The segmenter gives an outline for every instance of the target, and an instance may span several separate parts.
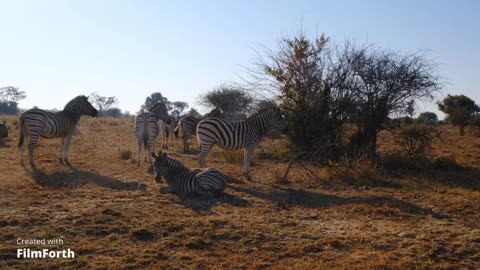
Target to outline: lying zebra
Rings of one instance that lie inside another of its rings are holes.
[[[205,115],[205,117],[201,118],[200,119],[193,116],[186,116],[184,117],[178,122],[177,126],[174,131],[176,137],[177,136],[178,136],[179,129],[181,128],[183,132],[184,153],[186,153],[190,152],[190,150],[188,144],[188,140],[191,136],[196,134],[196,131],[198,123],[202,120],[208,117],[219,117],[222,115],[222,111],[220,109],[216,108],[210,112]]]
[[[285,120],[279,109],[275,107],[260,109],[257,113],[256,113],[244,120],[234,122],[216,118],[207,118],[199,122],[197,129],[197,135],[200,146],[199,163],[200,167],[206,167],[206,158],[212,147],[216,144],[223,149],[230,150],[244,148],[244,166],[243,175],[246,180],[252,180],[249,171],[250,164],[253,158],[254,151],[262,138],[270,128],[276,128],[282,131],[287,131],[287,125]]]
[[[82,95],[76,97],[65,105],[64,110],[54,113],[38,109],[31,109],[24,112],[20,117],[20,136],[18,145],[20,154],[20,164],[24,167],[23,153],[26,135],[30,137],[28,146],[29,154],[29,164],[35,169],[33,157],[35,147],[36,148],[39,137],[48,138],[61,138],[60,157],[60,162],[69,165],[69,149],[73,133],[79,120],[82,115],[88,115],[94,117],[98,116],[98,112],[88,100],[88,97]]]
[[[159,184],[162,176],[166,181],[169,187],[159,189],[162,193],[185,194],[193,193],[205,196],[217,196],[226,188],[226,180],[224,174],[219,170],[214,168],[196,169],[190,169],[185,166],[179,161],[169,156],[165,153],[159,152],[158,156],[153,151],[151,156],[155,159],[154,163],[155,181]]]

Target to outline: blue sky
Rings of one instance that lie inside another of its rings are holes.
[[[361,43],[374,43],[379,46],[409,52],[428,50],[428,55],[439,63],[438,71],[447,81],[443,95],[464,93],[480,103],[479,79],[480,45],[480,1],[272,1],[66,1],[44,1],[0,0],[0,86],[13,85],[27,92],[27,99],[20,102],[20,107],[62,108],[67,101],[79,94],[88,94],[96,90],[102,95],[119,97],[119,108],[135,112],[151,92],[159,91],[171,100],[187,101],[195,107],[198,96],[223,82],[238,80],[237,74],[243,66],[249,66],[257,57],[255,51],[263,46],[272,47],[278,38],[298,33],[301,26],[307,35],[314,36],[318,33],[324,33],[336,42],[341,43],[346,39],[355,39]],[[420,105],[419,111],[437,109],[434,104]]]

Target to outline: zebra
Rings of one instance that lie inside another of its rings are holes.
[[[59,159],[60,163],[71,166],[69,159],[69,149],[73,133],[82,114],[97,118],[98,112],[88,100],[88,97],[81,95],[76,97],[66,104],[63,110],[55,113],[35,108],[25,111],[20,117],[20,136],[18,146],[20,154],[20,164],[24,166],[23,154],[25,137],[29,135],[29,142],[28,146],[29,152],[29,164],[35,169],[33,157],[35,147],[36,148],[39,137],[48,138],[61,138],[60,157]]]
[[[169,117],[169,119],[167,122],[163,121],[162,122],[163,141],[162,146],[163,149],[168,149],[168,142],[170,137],[172,145],[173,147],[173,137],[174,135],[176,139],[178,136],[178,131],[176,134],[175,131],[174,131],[177,124],[177,120],[173,117]]]
[[[150,165],[152,164],[151,157],[146,153],[155,151],[155,142],[159,132],[158,120],[167,121],[168,119],[168,115],[166,105],[163,103],[156,103],[148,112],[144,112],[136,116],[134,126],[134,134],[137,142],[138,150],[137,166],[139,166],[140,162],[142,143],[146,151],[145,161],[148,155],[148,161]]]
[[[154,159],[154,164],[155,182],[160,183],[162,177],[165,179],[168,185],[166,188],[161,188],[160,193],[187,194],[192,193],[206,196],[217,196],[226,188],[226,179],[223,173],[219,170],[215,168],[194,169],[190,169],[185,166],[179,161],[169,156],[165,153],[159,152],[158,155],[153,152],[151,154]]]
[[[220,109],[216,108],[210,112],[205,115],[205,117],[201,118],[200,119],[192,116],[186,116],[181,119],[178,123],[176,129],[175,127],[174,133],[178,135],[179,129],[181,128],[183,132],[183,134],[184,153],[186,153],[190,152],[190,150],[188,144],[188,140],[191,136],[196,134],[196,129],[199,122],[204,119],[208,117],[220,117],[222,113]]]
[[[262,109],[244,120],[234,122],[216,118],[207,118],[199,122],[197,129],[197,135],[200,146],[199,163],[200,167],[206,167],[206,158],[212,147],[216,144],[223,149],[230,150],[244,148],[244,166],[243,175],[246,180],[252,180],[249,171],[250,164],[253,158],[254,151],[262,138],[270,128],[276,128],[285,132],[287,131],[287,124],[279,109],[275,107]]]
[[[0,123],[0,142],[1,142],[3,138],[8,138],[8,130],[6,126],[6,120],[3,120],[3,123]]]

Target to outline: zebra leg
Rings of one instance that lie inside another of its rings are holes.
[[[250,166],[251,161],[252,161],[255,148],[255,146],[250,146],[244,149],[244,168],[243,175],[245,179],[251,181],[252,179],[249,172]]]
[[[22,143],[19,147],[19,154],[20,164],[23,168],[25,166],[24,159],[24,147],[25,143]]]
[[[184,132],[183,136],[184,150],[184,152],[185,154],[189,152],[188,139],[187,135]]]
[[[139,166],[140,165],[141,151],[142,147],[142,143],[140,141],[138,144],[137,142],[138,148],[137,154],[138,153],[137,157],[137,161],[136,166]]]
[[[64,164],[64,151],[65,139],[63,136],[61,139],[60,150],[60,154],[58,160],[59,158],[59,163]]]
[[[29,154],[29,163],[32,168],[36,168],[33,157],[34,153],[34,148],[35,150],[39,137],[40,136],[35,134],[31,134],[30,137],[29,146],[28,144]]]
[[[199,166],[202,168],[204,168],[207,166],[206,162],[206,158],[208,154],[213,146],[213,144],[201,144],[200,147],[200,152],[198,158],[199,162]]]
[[[70,133],[65,139],[65,146],[64,153],[65,151],[64,159],[64,163],[69,166],[71,166],[70,162],[69,161],[69,152],[70,144],[72,139],[72,135]]]

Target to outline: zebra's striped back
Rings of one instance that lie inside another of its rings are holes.
[[[163,176],[167,181],[169,192],[182,194],[189,193],[196,193],[202,195],[217,195],[225,189],[226,183],[225,177],[222,172],[215,168],[197,169],[190,169],[186,167],[179,161],[170,157],[165,153],[159,153],[159,156],[152,152],[152,154],[155,159],[154,166],[155,178],[158,183]]]
[[[176,127],[181,126],[181,127],[183,131],[183,136],[187,138],[187,141],[192,135],[196,134],[196,130],[197,126],[200,121],[200,119],[198,119],[192,116],[186,116],[180,120],[180,122],[178,126]]]
[[[197,125],[203,118],[200,119],[192,116],[185,116],[178,122],[177,126],[174,131],[176,135],[177,135],[180,128],[182,129],[183,133],[184,151],[185,153],[189,152],[188,140],[191,136],[196,134]],[[210,112],[205,115],[205,117],[220,117],[222,114],[221,110],[217,108],[215,108]]]
[[[270,128],[276,128],[282,130],[286,130],[286,122],[280,112],[277,108],[269,108],[261,110],[245,120],[234,122],[216,118],[207,118],[199,122],[197,129],[197,136],[200,147],[200,152],[198,160],[200,167],[206,167],[206,158],[212,147],[216,144],[222,148],[229,150],[243,148],[245,149],[244,170],[243,174],[246,179],[250,180],[249,169],[250,164],[253,158],[254,151],[261,139]]]
[[[197,129],[197,135],[200,144],[216,144],[225,149],[237,149],[246,147],[250,144],[257,144],[269,129],[273,127],[282,130],[286,129],[286,122],[278,109],[274,108],[267,108],[260,111],[244,120],[234,122],[225,120],[218,118],[207,118],[199,122]]]
[[[143,142],[145,148],[148,148],[148,146],[154,144],[157,137],[159,133],[159,126],[158,124],[159,120],[164,120],[168,119],[168,116],[166,106],[162,103],[158,103],[148,112],[142,113],[136,116],[135,120],[134,129],[134,133],[138,144],[141,144]]]
[[[40,109],[31,109],[26,111],[20,116],[20,120],[24,123],[26,135],[34,134],[46,138],[53,138],[64,137],[73,131],[81,116],[83,114],[89,115],[95,117],[98,115],[98,111],[88,102],[88,98],[84,96],[78,96],[69,102],[62,111],[54,113]]]

